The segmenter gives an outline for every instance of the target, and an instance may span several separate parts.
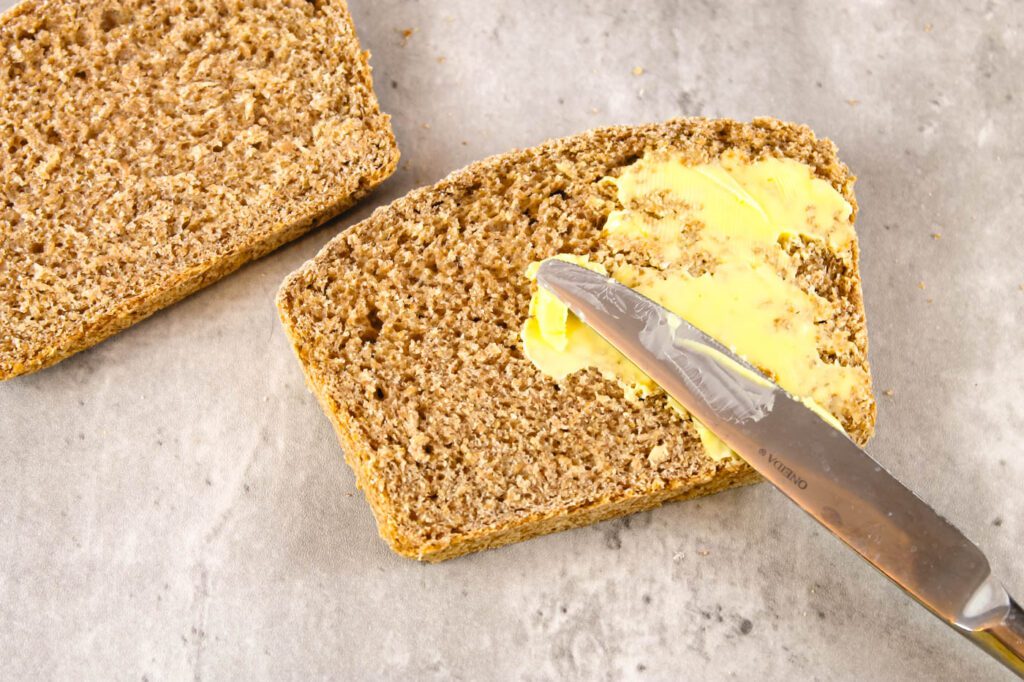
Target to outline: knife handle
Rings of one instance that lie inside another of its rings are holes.
[[[993,657],[1024,680],[1024,610],[1010,597],[1008,608],[1001,619],[972,631],[965,632],[966,635]]]

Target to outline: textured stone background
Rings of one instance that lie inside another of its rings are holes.
[[[370,51],[383,110],[392,114],[403,157],[401,169],[380,191],[337,221],[95,348],[49,370],[0,385],[0,678],[128,679],[617,679],[996,679],[1002,670],[920,609],[765,484],[431,567],[396,558],[377,538],[372,520],[279,327],[271,300],[280,280],[333,236],[385,202],[482,156],[607,124],[651,121],[679,115],[750,117],[764,113],[804,122],[835,140],[860,181],[862,264],[880,409],[873,454],[981,545],[1006,583],[1024,597],[1024,353],[1024,233],[1023,4],[1010,2],[784,2],[770,12],[746,2],[414,2],[351,0],[360,38]]]

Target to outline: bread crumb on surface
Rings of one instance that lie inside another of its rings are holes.
[[[635,76],[639,76],[643,75],[645,71],[643,67],[639,66],[635,66],[632,70],[632,74]]]
[[[883,391],[884,395],[890,397],[894,396],[895,392],[894,389],[889,388],[891,389],[886,389]]]
[[[851,106],[855,106],[860,104],[860,100],[855,98],[850,98],[846,100],[846,103]]]
[[[919,281],[918,284],[918,288],[922,290],[925,290],[926,288],[925,282],[923,281]]]
[[[942,237],[941,233],[937,232],[933,232],[932,234],[931,232],[931,238],[934,240],[940,240]]]

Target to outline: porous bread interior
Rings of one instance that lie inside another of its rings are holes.
[[[572,375],[560,385],[542,374],[524,357],[518,336],[532,292],[523,272],[529,263],[564,252],[602,254],[601,229],[616,200],[599,181],[647,154],[671,150],[693,163],[709,162],[731,148],[752,157],[785,156],[807,164],[854,205],[853,178],[828,140],[818,140],[808,128],[764,118],[745,124],[727,120],[681,119],[648,126],[607,128],[486,159],[376,211],[370,218],[337,237],[284,283],[277,298],[281,317],[311,386],[336,427],[348,461],[375,514],[381,534],[399,554],[434,561],[664,502],[756,479],[746,464],[708,459],[691,422],[669,408],[663,395],[638,402],[627,400],[618,384],[590,370]],[[823,346],[823,357],[867,370],[867,338],[854,243],[846,261],[814,243],[795,240],[786,245],[799,260],[798,284],[834,302],[839,314],[822,329],[823,340],[841,334],[852,341],[842,353]],[[853,439],[863,443],[873,430],[874,402],[855,413],[837,415]],[[671,456],[648,459],[652,448],[663,443]]]
[[[379,112],[366,55],[360,48],[344,0],[222,0],[214,2],[123,0],[29,0],[0,16],[0,330],[0,380],[39,369],[97,342],[336,215],[389,176],[399,158],[388,118]]]

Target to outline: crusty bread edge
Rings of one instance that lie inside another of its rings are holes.
[[[58,342],[25,360],[5,364],[0,358],[0,381],[42,370],[93,346],[235,271],[246,263],[258,259],[328,221],[349,208],[388,178],[397,167],[400,154],[388,114],[378,113],[372,119],[370,129],[383,138],[390,153],[384,166],[372,173],[362,176],[355,191],[341,196],[323,198],[306,204],[308,208],[301,216],[289,223],[280,223],[267,231],[263,238],[240,247],[233,252],[189,268],[175,277],[163,280],[146,292],[124,300],[114,311],[84,327],[79,334],[62,338]],[[32,2],[25,0],[0,15],[0,30],[12,19],[32,10]],[[370,52],[361,49],[359,55],[364,85],[373,93],[372,70],[369,64]],[[346,9],[344,15],[353,35],[357,35],[350,12]]]
[[[420,547],[415,555],[404,553],[389,540],[389,544],[399,553],[424,561],[436,563],[478,551],[495,548],[552,533],[585,526],[613,518],[656,508],[667,502],[688,500],[759,482],[762,480],[759,474],[741,462],[729,462],[702,479],[673,484],[661,489],[633,493],[618,499],[604,499],[579,507],[542,514],[534,514],[497,530],[484,529],[460,536],[451,544],[430,544]]]
[[[308,386],[329,418],[337,434],[346,461],[355,474],[358,487],[362,490],[376,520],[379,534],[397,554],[422,561],[439,562],[484,549],[495,548],[541,535],[591,524],[618,516],[655,508],[669,501],[690,499],[761,481],[761,477],[745,463],[728,461],[718,466],[712,474],[698,480],[672,484],[661,489],[630,493],[618,499],[603,499],[572,509],[533,514],[496,528],[485,528],[456,536],[453,541],[444,543],[423,543],[402,533],[389,514],[387,496],[382,485],[362,463],[370,460],[371,453],[353,434],[340,406],[329,397],[323,384],[314,375],[288,312],[288,289],[309,269],[315,266],[316,258],[331,247],[329,242],[319,253],[285,278],[275,299],[280,319],[302,369]],[[859,209],[852,189],[856,178],[839,158],[835,144],[827,138],[818,138],[807,126],[785,122],[769,117],[757,117],[750,124],[770,128],[785,127],[808,132],[825,150],[833,165],[827,178],[852,206],[850,221],[854,223]],[[453,172],[435,184],[415,189],[393,203],[414,202],[427,193],[452,184],[503,157],[520,153],[519,148],[479,160]],[[859,243],[853,245],[854,262],[858,264],[851,276],[850,303],[860,310],[866,321],[859,264]],[[614,126],[583,132],[569,138],[626,129],[663,126],[671,121],[635,126]],[[873,427],[876,416],[876,404],[873,400],[866,416],[868,429]],[[865,371],[870,372],[866,332],[863,339],[863,359]],[[371,216],[349,230],[354,230],[390,207],[377,207]],[[556,145],[566,138],[547,140],[539,146]],[[346,237],[342,232],[334,240]]]

